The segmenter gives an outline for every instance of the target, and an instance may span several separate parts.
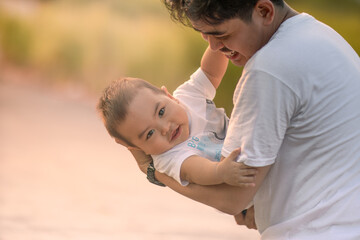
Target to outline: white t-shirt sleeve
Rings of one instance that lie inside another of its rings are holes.
[[[216,93],[216,89],[215,88],[205,74],[201,69],[202,68],[198,68],[197,71],[192,74],[189,80],[185,82],[181,85],[175,90],[173,96],[179,99],[185,98],[186,99],[190,97],[202,98],[212,100],[214,99]]]
[[[234,94],[234,108],[231,116],[227,134],[222,151],[222,155],[226,157],[235,149],[241,147],[241,153],[237,161],[243,162],[247,165],[257,167],[265,166],[273,164],[277,155],[292,115],[296,108],[298,99],[290,88],[284,84],[275,77],[261,71],[251,71],[244,74],[240,80]]]
[[[184,160],[193,155],[194,155],[194,153],[190,151],[186,151],[183,149],[185,148],[178,145],[166,152],[159,155],[152,155],[155,169],[162,173],[164,173],[169,176],[176,180],[179,183],[184,186],[186,186],[190,183],[187,181],[182,181],[180,175],[182,163],[184,162]],[[185,143],[183,143],[179,145],[183,145]]]

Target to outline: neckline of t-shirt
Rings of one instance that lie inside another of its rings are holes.
[[[294,16],[289,18],[286,20],[280,25],[278,30],[280,29],[299,22],[304,20],[305,19],[313,18],[312,16],[304,12],[300,13]]]

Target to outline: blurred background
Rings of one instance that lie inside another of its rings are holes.
[[[187,239],[259,239],[257,232],[236,226],[231,217],[182,197],[172,191],[154,186],[148,183],[127,151],[114,143],[107,134],[95,111],[96,100],[105,86],[111,81],[122,76],[142,77],[158,86],[166,85],[171,92],[199,66],[201,56],[207,45],[198,33],[171,21],[167,12],[159,0],[0,0],[0,240],[33,239],[39,240],[70,239]],[[360,0],[288,0],[289,4],[299,12],[307,12],[335,29],[360,53]],[[214,100],[218,107],[224,107],[229,115],[232,108],[232,93],[242,69],[231,64]]]
[[[187,79],[192,72],[199,66],[199,62],[206,45],[202,38],[193,30],[172,22],[166,10],[159,0],[101,0],[0,0],[0,59],[1,69],[0,76],[8,71],[16,71],[26,73],[28,80],[35,78],[47,85],[60,84],[69,84],[82,86],[93,92],[97,93],[112,80],[125,75],[143,78],[159,86],[164,84],[172,91],[177,85]],[[300,12],[307,12],[334,28],[360,53],[360,0],[319,0],[315,1],[307,0],[289,0],[288,3]],[[242,70],[231,65],[219,91],[226,94],[218,94],[216,100],[218,105],[223,107],[230,113],[232,105],[231,94],[237,79]]]

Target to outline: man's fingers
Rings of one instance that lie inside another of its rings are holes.
[[[247,211],[247,213],[245,217],[245,225],[250,229],[257,229],[257,227],[255,221],[254,215],[255,211],[254,206],[250,207]]]
[[[244,225],[246,224],[245,221],[244,215],[241,213],[239,214],[234,216],[235,220],[238,225]]]

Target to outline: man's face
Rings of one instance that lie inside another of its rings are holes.
[[[236,66],[244,66],[249,59],[263,46],[265,45],[268,40],[265,33],[264,27],[260,18],[254,17],[251,22],[245,22],[238,18],[231,19],[217,25],[212,25],[205,23],[202,21],[192,21],[193,28],[201,33],[204,39],[208,41],[212,50],[221,50]]]
[[[157,155],[166,151],[178,144],[185,141],[189,136],[189,122],[185,107],[170,95],[162,94],[157,94],[147,88],[143,88],[137,92],[129,106],[128,113],[125,120],[118,127],[118,131],[128,140],[147,154]]]

